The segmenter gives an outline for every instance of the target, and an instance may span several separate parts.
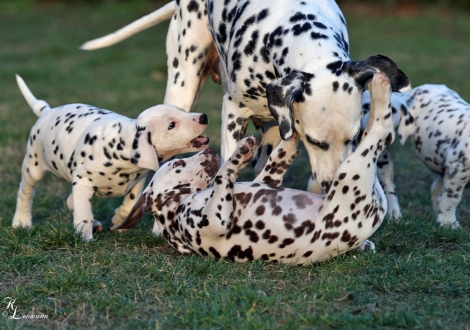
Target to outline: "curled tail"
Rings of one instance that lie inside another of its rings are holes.
[[[169,3],[150,14],[143,17],[116,31],[105,36],[84,43],[80,48],[86,50],[93,50],[110,46],[115,44],[141,31],[158,24],[171,18],[175,10],[175,0]]]
[[[40,117],[45,111],[50,109],[50,107],[46,101],[40,100],[36,99],[36,98],[29,89],[23,79],[18,75],[16,75],[16,77],[17,83],[24,97],[29,105],[37,116]]]

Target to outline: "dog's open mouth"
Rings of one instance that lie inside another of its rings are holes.
[[[188,143],[187,148],[190,148],[199,149],[204,146],[207,146],[209,143],[209,138],[208,138],[205,136],[198,136],[198,137],[192,140]]]

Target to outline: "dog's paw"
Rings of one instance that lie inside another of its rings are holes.
[[[103,227],[100,221],[94,220],[93,221],[93,233],[99,233],[103,232]]]
[[[376,252],[375,248],[375,244],[371,241],[367,240],[365,240],[362,245],[357,248],[361,251],[371,251],[375,253]]]
[[[256,141],[255,137],[251,136],[243,139],[238,143],[238,146],[230,160],[233,164],[237,165],[241,163],[241,164],[245,164],[252,160],[256,143]]]

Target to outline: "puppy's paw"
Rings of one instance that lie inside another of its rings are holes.
[[[256,143],[256,141],[255,137],[251,136],[243,139],[238,143],[238,146],[230,160],[233,164],[237,165],[241,163],[241,164],[245,164],[252,160]]]
[[[100,221],[94,220],[93,221],[93,233],[98,233],[103,232],[103,227]]]
[[[365,240],[362,245],[357,248],[361,251],[371,251],[375,253],[376,252],[375,248],[375,244],[371,241],[367,240]]]

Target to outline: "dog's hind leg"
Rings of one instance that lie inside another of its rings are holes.
[[[31,215],[34,190],[35,185],[41,180],[47,170],[42,167],[43,162],[42,158],[42,154],[34,151],[34,148],[29,145],[28,146],[26,154],[22,164],[22,177],[17,197],[17,201],[16,210],[13,218],[12,227],[32,227],[32,215]],[[30,143],[33,144],[33,140],[31,136]]]
[[[211,71],[212,62],[217,58],[217,52],[214,47],[211,33],[209,29],[206,5],[204,0],[181,0],[177,2],[174,14],[169,27],[166,42],[168,77],[164,103],[174,105],[186,111],[190,111],[195,102],[204,83]]]
[[[254,182],[260,182],[274,186],[280,186],[286,172],[291,165],[295,158],[298,154],[297,146],[299,141],[298,134],[295,132],[291,139],[287,140],[281,140],[277,147],[274,150],[269,157],[266,164],[261,172],[254,180]]]
[[[132,189],[125,195],[123,202],[121,206],[115,210],[114,215],[112,219],[113,226],[116,226],[123,222],[129,214],[134,206],[141,195],[145,182],[145,175],[140,181],[136,183]]]
[[[210,232],[216,234],[222,235],[226,234],[232,226],[234,204],[238,199],[243,198],[240,194],[234,195],[234,185],[240,170],[246,166],[253,156],[256,141],[254,137],[247,137],[239,142],[237,147],[230,158],[226,162],[222,164],[215,177],[212,194],[204,209],[204,214],[216,215],[217,219],[209,219]],[[218,196],[218,198],[213,197]]]
[[[388,207],[387,214],[393,218],[401,218],[401,212],[396,191],[396,188],[393,180],[394,176],[394,169],[392,160],[390,158],[390,152],[386,148],[379,157],[377,164],[377,171],[378,178],[384,190],[387,200]]]
[[[327,241],[327,246],[331,244],[341,246],[341,252],[361,246],[375,231],[381,224],[385,215],[387,202],[382,188],[376,176],[376,164],[380,154],[385,148],[393,142],[394,136],[394,128],[391,116],[391,107],[390,103],[391,91],[390,82],[384,73],[376,73],[369,86],[371,93],[372,102],[370,119],[362,140],[356,149],[339,167],[335,174],[332,186],[327,195],[321,212],[325,223],[324,235],[327,234],[331,237],[335,236],[337,241]],[[372,246],[368,241],[366,245]]]

